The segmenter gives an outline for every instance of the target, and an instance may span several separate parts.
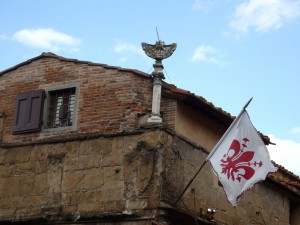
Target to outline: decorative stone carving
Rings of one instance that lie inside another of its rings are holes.
[[[142,45],[143,50],[145,51],[146,55],[152,58],[160,61],[171,56],[176,49],[177,45],[176,43],[172,43],[171,45],[164,45],[166,44],[162,41],[157,41],[155,45],[148,44],[143,42]]]

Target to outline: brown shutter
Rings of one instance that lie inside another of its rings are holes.
[[[42,116],[44,97],[44,90],[38,90],[30,92],[18,94],[17,97],[16,108],[14,122],[13,130],[13,134],[29,132],[38,131],[41,129],[42,120]]]

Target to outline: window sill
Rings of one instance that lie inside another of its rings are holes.
[[[50,128],[44,128],[43,127],[42,132],[55,132],[70,131],[76,131],[76,127],[74,126],[66,126],[66,127]]]

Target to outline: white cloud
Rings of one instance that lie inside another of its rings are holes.
[[[213,4],[213,0],[195,0],[193,4],[192,9],[198,11],[206,11],[210,9],[211,8]]]
[[[78,48],[74,48],[80,44],[80,40],[69,35],[59,32],[56,31],[50,28],[46,28],[48,29],[24,29],[17,32],[13,35],[13,38],[17,41],[23,44],[30,46],[48,50],[53,51],[67,50],[74,51],[78,51]]]
[[[121,57],[119,60],[120,63],[126,63],[127,62],[127,58],[125,57]]]
[[[114,52],[119,54],[121,58],[120,57],[118,61],[123,64],[124,64],[129,62],[131,57],[140,56],[142,56],[143,59],[147,58],[143,50],[141,45],[137,45],[129,43],[127,43],[119,39],[115,41],[117,42],[116,43],[113,49]]]
[[[246,33],[249,29],[253,28],[256,32],[266,32],[270,30],[274,30],[278,29],[286,23],[290,22],[294,20],[300,16],[300,0],[247,0],[247,1],[237,6],[235,12],[234,17],[230,23],[229,26],[233,29],[239,32]]]
[[[300,156],[300,143],[295,142],[291,140],[285,140],[277,138],[273,135],[272,134],[268,135],[273,143],[276,143],[276,145],[270,145],[266,147],[268,148],[270,155],[271,159],[275,161],[277,163],[283,166],[288,170],[296,174],[296,175],[300,175],[300,168],[299,164]]]
[[[300,135],[300,127],[294,127],[291,131],[292,134]]]
[[[127,53],[129,52],[141,55],[145,55],[143,51],[141,46],[137,46],[133,44],[126,43],[121,41],[118,41],[114,48],[114,51],[117,53],[127,52]]]
[[[215,48],[211,46],[202,44],[203,45],[198,46],[195,51],[193,55],[192,60],[194,62],[200,61],[204,62],[211,63],[218,65],[224,65],[224,62],[220,61],[223,56],[224,55],[222,51]]]

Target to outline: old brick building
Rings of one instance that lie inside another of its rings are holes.
[[[227,202],[224,192],[210,166],[206,165],[188,189],[176,207],[173,203],[203,161],[233,120],[232,116],[198,96],[163,82],[160,113],[163,122],[157,124],[147,122],[151,112],[153,78],[147,74],[134,70],[66,58],[50,53],[44,53],[39,56],[19,64],[0,73],[0,223],[5,224],[103,224],[107,225],[124,224],[128,225],[139,224],[260,224],[295,225],[300,224],[300,178],[280,166],[278,172],[269,175],[265,181],[258,184],[242,195],[238,207],[234,208]],[[268,137],[261,135],[266,145],[270,143]],[[214,214],[207,212],[209,208],[217,210]]]

